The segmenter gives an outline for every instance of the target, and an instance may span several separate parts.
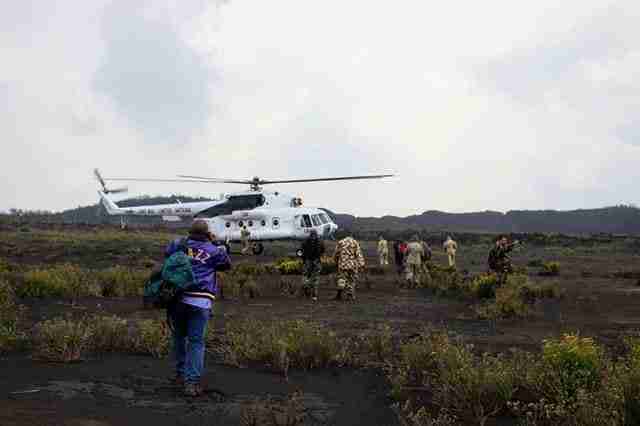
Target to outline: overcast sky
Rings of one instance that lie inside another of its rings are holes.
[[[172,177],[180,173],[233,178],[296,178],[390,172],[399,176],[385,181],[280,185],[277,190],[302,196],[306,204],[362,216],[406,215],[434,209],[456,212],[486,210],[586,208],[637,202],[640,158],[640,1],[592,0],[484,1],[268,1],[132,0],[41,1],[4,2],[0,16],[0,138],[2,142],[0,194],[0,211],[14,207],[58,210],[96,202],[98,187],[91,173],[95,166],[111,177]],[[246,188],[227,185],[130,183],[130,195],[179,193],[210,195]]]

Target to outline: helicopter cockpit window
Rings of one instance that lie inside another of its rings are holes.
[[[319,217],[320,220],[322,224],[326,224],[328,223],[328,219],[327,218],[324,214],[320,214]]]
[[[312,215],[311,218],[314,226],[320,226],[320,221],[318,217],[318,215]]]
[[[265,197],[261,194],[250,194],[248,195],[233,195],[228,197],[226,201],[211,207],[197,214],[196,217],[213,217],[223,215],[230,215],[233,211],[252,210],[265,204]]]
[[[303,227],[310,227],[312,226],[310,217],[308,216],[310,215],[303,215],[302,218],[302,223]]]

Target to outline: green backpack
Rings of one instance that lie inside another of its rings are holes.
[[[153,274],[145,284],[144,288],[143,299],[144,306],[153,308],[164,309],[170,308],[171,306],[183,292],[194,285],[195,281],[195,277],[192,269],[191,260],[187,253],[188,250],[186,238],[180,241],[179,250],[174,253],[165,260],[161,271]]]

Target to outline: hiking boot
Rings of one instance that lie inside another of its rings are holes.
[[[184,395],[190,397],[197,397],[202,395],[203,394],[203,390],[200,384],[198,383],[190,383],[186,382],[184,386]]]
[[[313,302],[315,302],[319,299],[318,298],[314,296],[311,298]]]

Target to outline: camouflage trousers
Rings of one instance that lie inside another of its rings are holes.
[[[423,264],[406,264],[405,277],[410,287],[418,287],[421,283],[421,279],[423,272]]]
[[[303,267],[303,289],[305,297],[316,297],[317,299],[318,293],[318,285],[319,287],[321,268],[321,260],[305,261]]]
[[[498,286],[502,286],[506,284],[508,279],[508,275],[514,273],[513,265],[509,262],[505,262],[498,265],[493,271],[497,276],[497,281]]]
[[[337,276],[339,282],[342,280],[344,283],[344,295],[347,300],[355,301],[355,294],[358,278],[358,272],[354,270],[339,270]]]
[[[456,265],[456,253],[447,253],[448,257],[448,261],[449,267],[455,267]]]
[[[388,252],[380,252],[379,255],[379,260],[380,266],[385,266],[389,264],[388,257],[389,259],[389,255]]]
[[[242,239],[241,242],[242,247],[241,252],[243,255],[247,253],[249,251],[250,247],[250,243],[248,239]]]

